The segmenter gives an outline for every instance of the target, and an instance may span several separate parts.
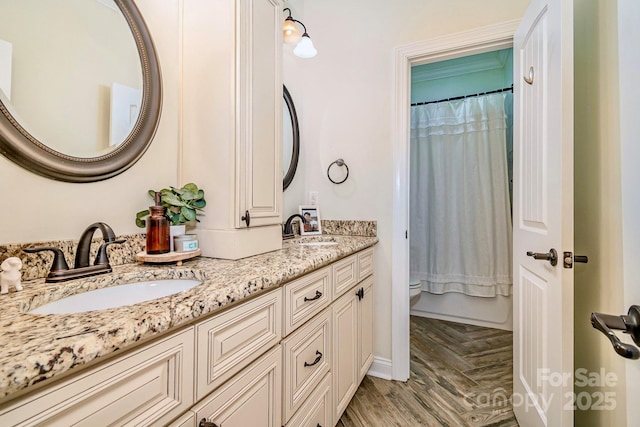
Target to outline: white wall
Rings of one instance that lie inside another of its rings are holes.
[[[283,68],[282,72],[283,83],[289,91],[295,106],[300,127],[303,127],[304,113],[303,97],[306,69],[313,66],[315,59],[304,59],[296,57],[293,53],[294,45],[283,45]],[[282,216],[284,222],[291,214],[298,213],[298,205],[308,204],[308,191],[314,189],[307,189],[304,170],[306,169],[306,153],[309,147],[307,135],[300,131],[300,155],[296,174],[290,186],[284,191]],[[284,5],[292,10],[292,17],[303,22],[304,8],[303,0],[287,0]],[[310,37],[314,38],[312,30]],[[283,18],[288,15],[284,12]]]
[[[134,223],[135,213],[149,206],[148,189],[157,189],[179,184],[177,162],[179,134],[178,119],[179,104],[178,93],[179,88],[180,38],[179,13],[180,0],[170,0],[159,2],[152,0],[136,0],[150,30],[158,52],[163,80],[163,106],[160,124],[153,142],[144,156],[133,167],[114,178],[96,183],[80,184],[63,183],[44,178],[22,169],[0,155],[0,180],[3,195],[0,210],[0,243],[11,243],[66,239],[77,239],[86,226],[95,221],[103,221],[112,226],[117,234],[142,232]]]
[[[618,376],[617,387],[575,388],[575,394],[613,392],[617,409],[604,411],[578,410],[575,415],[575,424],[582,426],[601,426],[626,425],[625,362],[615,353],[606,337],[592,327],[589,320],[591,312],[626,314],[623,296],[623,278],[621,168],[619,103],[617,13],[616,2],[604,2],[597,0],[576,0],[574,9],[575,130],[574,156],[575,166],[575,252],[589,256],[589,263],[575,265],[574,369],[585,368],[590,372],[599,372],[601,368]]]
[[[640,193],[637,186],[640,181],[640,170],[637,164],[640,154],[638,139],[640,132],[640,121],[638,121],[638,101],[640,97],[640,87],[637,81],[638,71],[640,67],[640,51],[637,45],[640,35],[638,24],[640,20],[640,3],[634,0],[618,0],[618,27],[619,43],[618,47],[619,65],[620,131],[622,179],[622,225],[623,229],[624,305],[617,308],[624,313],[631,304],[640,305]],[[627,384],[626,393],[630,402],[627,406],[627,420],[637,421],[640,417],[640,405],[634,404],[640,392],[640,361],[628,359],[625,363]],[[622,389],[619,393],[624,394],[626,390]]]
[[[335,0],[313,1],[305,0],[303,14],[298,19],[303,21],[318,51],[316,58],[306,60],[298,76],[302,81],[302,105],[303,115],[301,129],[305,166],[303,171],[306,190],[319,190],[321,213],[324,218],[377,220],[380,243],[376,246],[375,333],[375,356],[391,359],[391,275],[393,156],[392,124],[393,72],[393,48],[464,30],[521,18],[530,0],[489,0],[479,3],[473,0],[430,1],[408,0],[397,2],[378,0],[341,1]],[[331,184],[326,177],[327,166],[338,158],[343,158],[350,168],[350,178],[342,185]],[[285,4],[298,5],[301,0]]]

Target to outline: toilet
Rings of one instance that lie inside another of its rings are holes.
[[[412,305],[416,303],[420,298],[422,289],[421,282],[418,280],[411,280],[410,283],[410,305]]]

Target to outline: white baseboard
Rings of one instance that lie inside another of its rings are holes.
[[[502,323],[495,323],[482,320],[443,314],[441,313],[435,313],[426,311],[411,309],[410,315],[415,316],[455,322],[484,327],[511,331],[513,330],[511,317],[509,317],[508,322]]]
[[[370,368],[367,373],[368,375],[388,380],[392,380],[392,362],[391,360],[378,357],[374,357],[374,359]]]

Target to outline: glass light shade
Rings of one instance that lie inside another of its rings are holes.
[[[298,42],[301,37],[299,31],[298,31],[294,21],[289,19],[285,19],[283,26],[283,39],[284,43],[290,44],[294,44]]]
[[[317,52],[310,38],[306,32],[302,36],[300,41],[295,48],[293,52],[295,55],[301,58],[311,58],[316,56]]]

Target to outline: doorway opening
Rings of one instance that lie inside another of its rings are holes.
[[[409,230],[409,254],[411,315],[512,331],[512,249],[511,222],[513,130],[513,48],[492,51],[411,67],[411,98]]]
[[[390,378],[406,382],[409,376],[409,314],[410,310],[409,299],[409,241],[408,237],[409,223],[409,157],[411,85],[411,67],[508,48],[513,46],[513,37],[519,21],[511,21],[503,23],[434,39],[401,47],[395,50],[396,88],[394,95],[396,117],[394,123],[395,144],[394,149],[394,197],[393,214],[394,220],[392,274],[392,319],[391,332],[392,354]]]

